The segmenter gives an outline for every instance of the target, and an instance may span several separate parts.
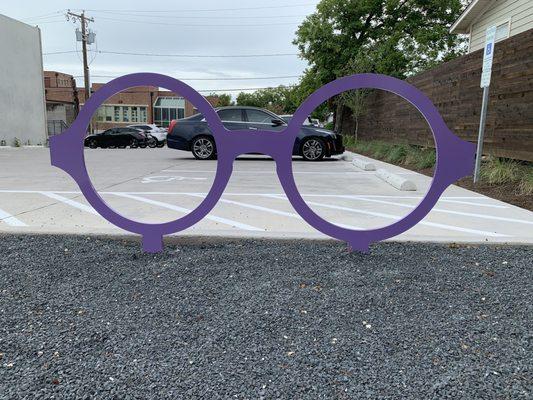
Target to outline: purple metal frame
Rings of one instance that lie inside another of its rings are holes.
[[[120,228],[142,235],[144,252],[162,252],[164,235],[181,231],[192,226],[208,214],[219,200],[230,178],[235,158],[244,153],[260,153],[271,156],[276,162],[278,177],[287,196],[294,209],[314,228],[331,237],[347,242],[352,249],[367,252],[371,243],[393,237],[408,230],[424,218],[432,209],[446,188],[459,179],[472,173],[474,162],[475,146],[458,138],[449,130],[435,107],[425,95],[410,84],[392,77],[374,74],[359,74],[338,79],[318,89],[300,106],[284,132],[258,131],[228,131],[223,125],[214,109],[204,97],[185,83],[164,75],[149,73],[138,73],[120,77],[106,84],[91,96],[70,128],[62,134],[50,138],[51,163],[66,172],[76,181],[87,200],[100,215]],[[301,126],[314,109],[328,99],[345,91],[356,89],[380,89],[394,93],[414,105],[426,119],[433,133],[437,151],[437,164],[432,184],[426,195],[411,213],[393,224],[382,228],[363,231],[346,229],[330,223],[318,216],[304,201],[297,189],[292,170],[292,148]],[[211,189],[201,204],[189,214],[175,221],[159,224],[150,224],[133,221],[116,212],[107,205],[94,188],[88,175],[84,157],[84,140],[90,120],[101,104],[109,97],[128,88],[147,85],[166,88],[190,100],[205,117],[216,143],[218,158],[216,175]]]

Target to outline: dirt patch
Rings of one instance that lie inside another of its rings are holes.
[[[528,210],[533,212],[533,196],[529,195],[521,195],[517,193],[517,184],[511,183],[500,185],[490,185],[486,183],[479,183],[474,186],[472,177],[467,177],[458,181],[455,185],[469,190]],[[429,168],[421,170],[417,169],[413,165],[395,164],[401,167],[432,177],[434,173],[434,168]],[[371,158],[376,158],[372,154],[355,149],[349,149],[349,150]],[[381,160],[387,162],[389,161]]]

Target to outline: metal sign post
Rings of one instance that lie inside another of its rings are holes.
[[[483,63],[483,67],[481,79],[481,88],[483,88],[483,96],[479,130],[474,175],[474,184],[478,183],[482,156],[484,135],[485,131],[486,118],[489,99],[489,92],[494,52],[494,48],[496,32],[496,26],[492,26],[487,29],[486,36]]]

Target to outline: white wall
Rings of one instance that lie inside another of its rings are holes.
[[[509,23],[509,37],[526,31],[533,28],[533,0],[496,0],[490,3],[486,11],[471,25],[470,49],[470,53],[484,47],[486,29],[491,26],[498,25],[505,23]]]
[[[13,145],[16,137],[25,145],[28,141],[33,145],[46,143],[46,119],[41,42],[39,29],[0,14],[0,141],[5,140],[8,145]]]

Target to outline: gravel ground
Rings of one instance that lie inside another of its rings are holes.
[[[371,254],[347,253],[345,245],[333,242],[228,240],[211,243],[191,240],[167,246],[165,253],[155,255],[141,254],[139,243],[101,238],[46,236],[0,236],[0,399],[36,398],[75,399],[224,399],[309,399],[406,398],[523,399],[532,397],[531,312],[533,247],[464,247],[423,244],[386,243],[374,246]]]

